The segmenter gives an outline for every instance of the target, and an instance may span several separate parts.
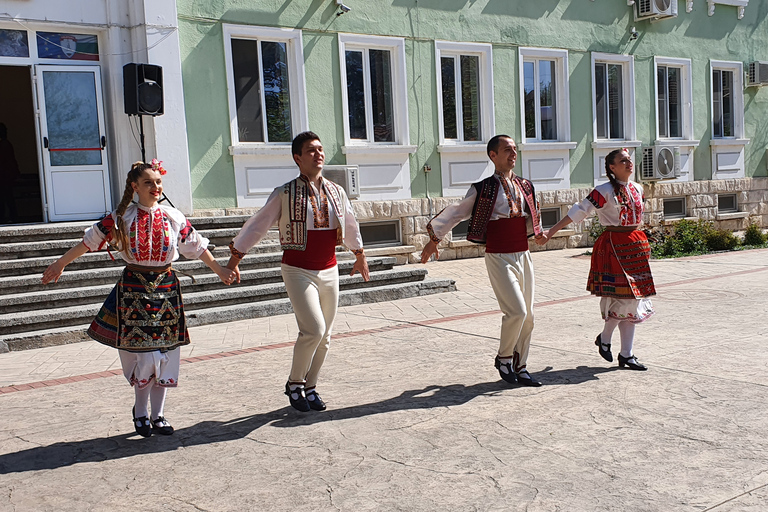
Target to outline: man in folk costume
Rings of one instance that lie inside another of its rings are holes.
[[[308,131],[295,136],[292,145],[293,159],[301,171],[298,177],[273,191],[263,208],[250,218],[230,244],[231,257],[227,267],[234,269],[249,250],[261,240],[272,225],[278,225],[283,253],[281,270],[286,289],[297,319],[299,334],[294,348],[292,365],[285,391],[291,405],[299,411],[325,410],[326,406],[316,391],[318,376],[329,348],[331,333],[338,307],[339,279],[335,250],[337,245],[344,244],[356,255],[351,275],[359,272],[366,282],[370,279],[358,223],[355,219],[350,201],[342,187],[322,177],[324,155],[322,143],[315,133]]]
[[[470,218],[467,240],[486,244],[485,261],[491,284],[503,314],[499,350],[495,360],[495,366],[504,381],[529,386],[541,386],[540,382],[532,378],[526,367],[533,326],[534,272],[528,245],[528,220],[537,239],[541,237],[540,211],[531,182],[513,173],[517,157],[517,147],[513,139],[506,135],[496,135],[487,144],[487,154],[496,167],[493,175],[471,186],[464,199],[444,209],[427,224],[430,240],[422,251],[421,262],[426,263],[434,253],[438,257],[438,243],[460,222]]]

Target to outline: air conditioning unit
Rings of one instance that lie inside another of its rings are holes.
[[[356,198],[360,196],[359,175],[359,167],[356,165],[328,165],[323,167],[322,176],[326,178],[342,187],[345,191],[350,199]]]
[[[748,64],[748,69],[747,86],[759,86],[768,85],[768,62],[764,61],[755,61]]]
[[[636,0],[635,4],[636,8],[635,15],[635,21],[650,19],[655,20],[672,17],[677,17],[678,13],[678,0]]]
[[[681,174],[680,169],[680,147],[656,145],[643,148],[643,154],[640,172],[642,180],[646,181],[678,178]]]

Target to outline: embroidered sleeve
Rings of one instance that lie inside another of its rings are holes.
[[[208,247],[209,243],[208,239],[197,232],[188,220],[184,217],[182,227],[179,231],[178,242],[178,249],[180,254],[190,259],[197,259],[203,254]]]
[[[355,255],[362,254],[363,250],[363,242],[358,222],[357,223],[351,203],[345,193],[341,197],[345,209],[344,220],[345,224],[344,229],[344,238],[343,242],[346,247],[352,251]]]
[[[229,243],[230,254],[234,257],[241,260],[246,256],[246,253],[240,251],[236,249],[234,245],[234,240]]]
[[[272,192],[264,206],[245,223],[240,231],[233,240],[233,245],[240,253],[246,253],[264,237],[270,228],[278,222],[281,214],[281,203],[280,192],[284,187],[279,187]]]
[[[445,208],[429,221],[427,226],[427,230],[432,240],[438,243],[459,223],[470,218],[477,194],[477,190],[471,185],[469,190],[465,197],[460,202],[451,204]]]
[[[582,221],[594,212],[595,209],[601,208],[606,204],[606,200],[602,194],[597,189],[593,189],[585,199],[580,202],[573,205],[569,210],[567,215],[572,219],[573,223],[577,223]]]
[[[110,213],[85,231],[83,238],[84,245],[92,252],[100,250],[111,238],[111,231],[114,225],[114,219],[111,213]]]

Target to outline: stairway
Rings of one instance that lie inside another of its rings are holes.
[[[0,227],[0,353],[88,340],[85,330],[122,273],[123,263],[117,255],[114,262],[106,251],[86,254],[68,266],[58,283],[43,285],[40,280],[44,269],[82,239],[82,233],[92,222],[64,223]],[[277,231],[272,231],[240,262],[241,284],[226,286],[200,261],[181,258],[173,267],[193,276],[195,280],[180,274],[188,325],[194,326],[289,313],[293,312],[280,275],[281,254]],[[367,283],[358,275],[349,276],[355,258],[348,252],[338,252],[340,280],[340,306],[392,300],[456,290],[454,281],[428,279],[425,267],[408,265],[396,266],[396,258],[375,255],[378,250],[366,250],[371,277]],[[210,239],[216,259],[223,265],[229,260],[228,244],[248,217],[244,216],[190,217],[190,221],[200,233]]]

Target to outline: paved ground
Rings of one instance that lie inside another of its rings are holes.
[[[656,317],[638,328],[635,351],[649,372],[623,371],[599,358],[592,340],[602,327],[596,299],[585,295],[584,286],[589,262],[575,250],[533,253],[537,274],[537,320],[528,368],[546,385],[537,389],[511,387],[500,381],[493,365],[500,319],[482,259],[429,263],[429,275],[456,278],[459,292],[341,309],[319,389],[330,408],[324,413],[293,412],[282,393],[297,327],[291,315],[192,328],[193,345],[185,349],[180,388],[170,391],[165,413],[178,430],[173,437],[142,439],[134,434],[130,419],[132,391],[119,374],[116,352],[91,342],[0,355],[0,511],[139,510],[198,511],[288,510],[519,511],[768,511],[768,380],[768,326],[768,250],[652,262],[659,293]]]

